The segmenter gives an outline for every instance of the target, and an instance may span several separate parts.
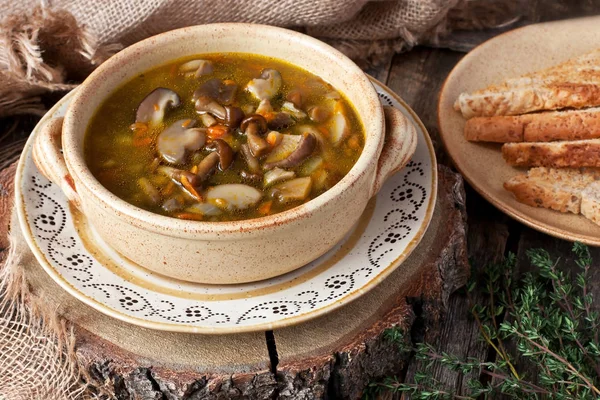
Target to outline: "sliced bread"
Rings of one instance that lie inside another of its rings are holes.
[[[547,142],[563,140],[582,140],[600,138],[600,107],[588,108],[590,109],[546,112],[514,116],[477,117],[467,120],[464,131],[466,139],[472,141],[481,141],[505,143],[510,142]]]
[[[471,94],[461,93],[453,106],[467,119],[477,116],[516,115],[541,110],[552,110],[564,108],[578,108],[600,106],[600,48],[591,52],[544,70],[531,73],[515,79],[509,79],[497,85],[492,85],[482,90],[477,91]]]
[[[517,175],[504,183],[504,188],[513,193],[518,201],[531,206],[548,208],[562,212],[580,213],[582,206],[582,192],[590,184],[600,180],[600,169],[553,169],[541,167],[542,168],[533,168],[525,174]]]
[[[592,139],[588,140],[555,142],[537,142],[507,143],[502,146],[502,153],[505,160],[509,165],[521,167],[538,167],[542,166],[555,168],[572,167],[600,167],[600,139]]]
[[[582,192],[581,197],[582,197],[581,204],[581,214],[590,220],[599,225],[600,225],[600,181],[596,181],[588,185]]]

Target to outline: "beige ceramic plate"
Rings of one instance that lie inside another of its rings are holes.
[[[466,55],[456,66],[448,77],[441,91],[438,108],[439,128],[444,145],[456,166],[466,179],[479,193],[502,211],[535,229],[566,240],[579,241],[600,247],[600,227],[580,216],[527,206],[517,202],[511,193],[504,190],[503,182],[522,171],[509,166],[504,161],[500,152],[500,145],[467,142],[463,137],[465,121],[461,114],[453,110],[453,103],[461,92],[470,92],[510,78],[551,66],[596,48],[600,47],[600,16],[584,19],[555,22],[527,26],[501,35],[484,43]]]
[[[18,215],[26,239],[41,265],[52,278],[72,295],[103,313],[130,323],[154,329],[183,332],[219,334],[266,330],[296,324],[327,313],[357,298],[372,288],[399,266],[421,240],[429,224],[435,204],[437,185],[437,169],[432,144],[424,127],[412,110],[386,87],[373,81],[382,103],[399,108],[417,128],[418,145],[411,162],[402,170],[387,180],[382,189],[369,205],[351,232],[327,254],[299,269],[285,275],[263,281],[237,285],[204,285],[174,280],[151,272],[126,259],[103,242],[85,216],[69,205],[64,193],[40,174],[31,157],[31,143],[39,131],[39,126],[34,129],[19,162],[15,186]],[[73,93],[66,95],[43,119],[40,124],[52,117],[63,116]]]

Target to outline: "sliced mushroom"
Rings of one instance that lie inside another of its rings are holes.
[[[324,97],[329,99],[333,99],[337,100],[341,99],[341,95],[336,90],[332,90],[327,93],[326,93]]]
[[[176,183],[179,184],[181,183],[181,176],[185,176],[190,183],[194,187],[198,186],[202,183],[202,179],[198,176],[192,172],[171,167],[167,166],[160,166],[156,171],[168,177]],[[217,163],[218,161],[218,155],[217,158]]]
[[[208,216],[217,216],[222,214],[222,212],[219,208],[212,204],[208,203],[196,203],[185,209],[189,212],[197,213]]]
[[[196,99],[195,106],[196,111],[200,114],[209,113],[222,120],[226,118],[226,111],[224,107],[210,97],[206,96],[201,96]]]
[[[159,192],[151,183],[147,178],[143,177],[137,180],[138,185],[142,191],[153,204],[158,204],[161,200],[161,196]]]
[[[345,116],[342,111],[336,111],[332,117],[329,124],[330,138],[331,143],[335,146],[339,145],[344,138],[350,133],[349,125]]]
[[[231,80],[227,80],[223,81],[217,78],[213,78],[207,81],[194,91],[192,100],[195,101],[201,97],[205,96],[214,100],[223,105],[230,105],[234,100],[237,88],[237,84]]]
[[[219,157],[219,170],[224,171],[233,163],[234,153],[230,146],[224,141],[220,139],[215,139],[210,145],[206,146],[207,150],[215,150]]]
[[[204,75],[207,75],[212,73],[214,69],[212,62],[207,60],[203,60],[199,59],[200,60],[192,60],[185,63],[180,66],[179,70],[187,74],[191,75],[193,73],[194,77],[198,78]]]
[[[308,176],[312,174],[318,169],[321,168],[324,162],[323,158],[320,156],[315,156],[308,160],[302,167],[300,174],[304,176]]]
[[[277,146],[273,148],[266,158],[264,162],[271,163],[280,161],[286,158],[296,150],[302,137],[301,133],[298,135],[286,134],[281,134],[281,138],[280,142]]]
[[[262,168],[266,170],[272,169],[276,167],[283,168],[287,168],[294,167],[299,165],[311,155],[316,147],[317,141],[315,137],[312,133],[306,133],[302,135],[302,137],[297,148],[286,158],[280,161],[275,162],[271,163],[265,163]]]
[[[264,99],[262,100],[261,100],[255,112],[257,114],[259,114],[265,117],[270,113],[272,113],[274,110],[271,104],[269,99]]]
[[[270,150],[270,146],[261,135],[267,131],[267,122],[260,114],[253,114],[242,121],[240,128],[245,134],[247,138],[247,143],[252,153],[256,157],[260,157],[265,154]]]
[[[283,112],[278,112],[273,115],[273,117],[268,120],[268,125],[269,129],[276,130],[281,130],[286,128],[294,124],[295,122],[289,113]]]
[[[254,113],[254,107],[252,104],[248,103],[241,105],[242,110],[246,116]]]
[[[198,165],[198,171],[196,172],[196,176],[200,181],[204,181],[212,172],[217,166],[220,160],[219,154],[215,152],[207,155]],[[197,185],[191,184],[194,186],[199,186]]]
[[[170,163],[177,164],[183,163],[188,152],[197,150],[204,146],[206,139],[205,130],[201,128],[190,128],[194,125],[194,121],[189,120],[178,120],[158,135],[156,147],[159,154],[164,160]]]
[[[169,89],[165,88],[159,87],[148,94],[142,101],[138,107],[136,113],[136,123],[140,122],[150,124],[157,124],[162,122],[167,108],[171,107],[172,108],[180,105],[180,99],[177,93]]]
[[[287,100],[292,103],[298,108],[302,107],[302,94],[299,89],[293,89],[287,94],[286,99]]]
[[[246,209],[256,204],[261,200],[263,193],[255,188],[244,184],[224,184],[209,188],[206,193],[206,199],[210,202],[217,205],[221,208],[225,208],[229,210],[242,209]]]
[[[247,143],[253,155],[260,157],[267,153],[270,147],[266,141],[262,138],[256,134],[251,132],[246,132],[247,136]]]
[[[309,107],[308,114],[310,119],[315,122],[320,123],[327,121],[331,116],[331,112],[326,108],[322,106],[317,105],[310,108]]]
[[[274,186],[272,190],[273,196],[283,203],[288,202],[305,200],[309,196],[312,186],[312,177],[301,177],[284,182]]]
[[[285,101],[287,102],[284,102],[281,108],[282,111],[291,115],[298,120],[299,120],[303,119],[307,117],[307,114],[303,111],[299,109],[291,102]]]
[[[239,127],[245,116],[244,113],[240,107],[229,106],[225,106],[226,116],[224,120],[224,124],[228,126],[231,129],[235,129]]]
[[[240,149],[241,149],[242,156],[243,155],[246,162],[251,173],[256,174],[260,174],[261,172],[260,166],[258,161],[255,157],[251,152],[249,147],[248,144],[243,144]]]
[[[327,149],[329,140],[327,139],[325,135],[314,126],[312,125],[304,124],[295,127],[294,132],[300,135],[307,133],[313,134],[317,140],[317,142],[321,149],[322,150]]]
[[[265,188],[274,184],[280,182],[291,179],[295,177],[295,173],[293,171],[289,171],[279,168],[275,168],[265,173],[263,185]]]
[[[164,211],[168,212],[172,212],[180,210],[184,205],[180,198],[176,197],[173,197],[164,201],[161,207]]]
[[[202,122],[205,127],[210,127],[217,124],[217,120],[210,114],[206,113],[203,114],[202,113],[200,118]]]
[[[246,90],[259,100],[270,99],[278,93],[282,85],[282,78],[280,73],[273,69],[266,69],[262,71],[260,78],[253,79],[246,85]]]

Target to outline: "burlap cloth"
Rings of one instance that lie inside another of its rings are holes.
[[[46,108],[42,97],[49,92],[71,89],[100,63],[122,47],[157,33],[185,26],[214,22],[232,21],[255,22],[295,28],[328,41],[357,60],[364,61],[382,52],[396,51],[436,37],[448,27],[448,14],[462,9],[467,0],[394,0],[384,1],[350,0],[227,0],[220,1],[158,0],[56,0],[49,4],[35,0],[0,0],[0,117],[28,114],[42,115]],[[66,323],[58,319],[55,311],[33,297],[23,277],[24,268],[36,264],[13,223],[12,243],[0,275],[0,399],[72,399],[93,397],[100,389],[88,390],[85,369],[81,368],[73,350],[74,340]],[[454,20],[464,25],[466,20],[464,13],[457,13]],[[483,25],[480,19],[472,22],[474,26]],[[4,136],[0,131],[0,147]]]

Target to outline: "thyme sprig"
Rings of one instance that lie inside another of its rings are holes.
[[[412,344],[400,327],[395,327],[385,331],[385,339],[397,344],[402,352],[412,352],[422,367],[415,373],[413,382],[402,382],[396,377],[388,377],[370,384],[365,393],[364,398],[373,398],[383,392],[388,392],[409,394],[412,399],[466,399],[491,398],[500,393],[516,399],[600,399],[600,346],[599,339],[600,317],[595,309],[589,286],[589,273],[592,261],[588,247],[576,242],[572,248],[578,270],[573,277],[561,267],[561,260],[553,260],[549,253],[542,249],[533,249],[526,253],[535,270],[513,280],[516,256],[510,254],[502,262],[486,266],[483,275],[483,284],[473,275],[466,288],[471,312],[479,328],[480,336],[495,352],[495,361],[484,361],[474,358],[462,359],[454,355],[438,351],[431,345],[424,343]],[[480,379],[467,380],[468,393],[457,394],[455,388],[445,387],[432,376],[432,367],[436,364],[464,375],[476,373]],[[520,371],[519,365],[526,362],[535,367],[536,380]],[[474,290],[482,290],[484,300],[475,301]]]

